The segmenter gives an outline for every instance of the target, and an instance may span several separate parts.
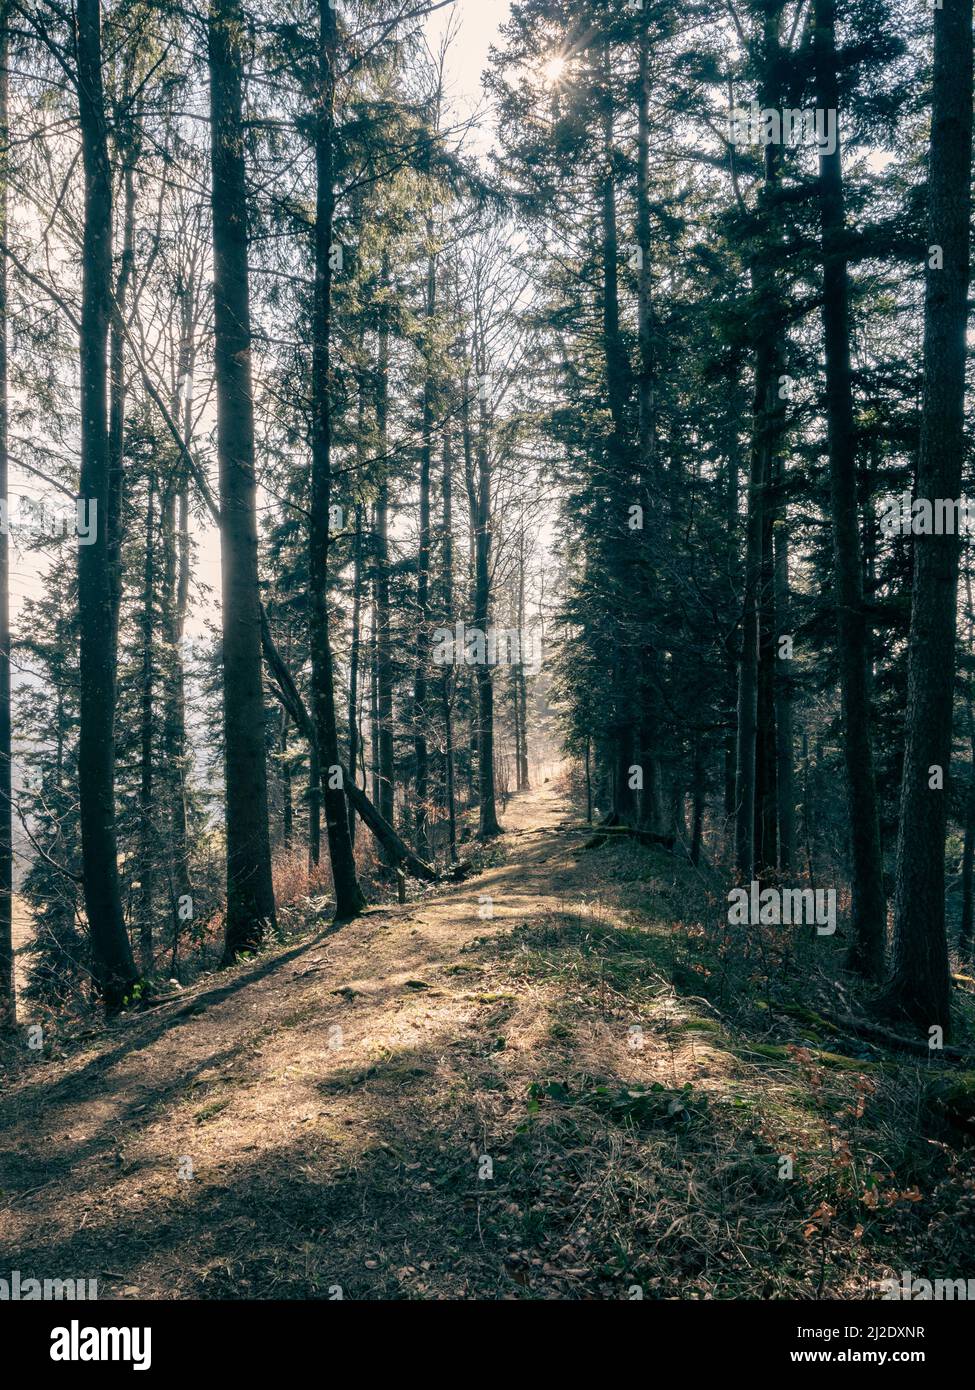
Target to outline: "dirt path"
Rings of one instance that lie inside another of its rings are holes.
[[[20,1068],[0,1100],[0,1276],[17,1268],[24,1278],[97,1279],[100,1297],[439,1299],[692,1298],[859,1297],[893,1268],[928,1220],[912,1186],[919,1170],[903,1139],[902,1108],[918,1113],[918,1084],[903,1060],[863,1063],[789,1047],[789,1014],[771,1020],[762,990],[725,990],[723,938],[701,925],[714,912],[699,876],[685,861],[622,839],[596,849],[552,781],[509,803],[493,866],[462,884],[321,932],[206,980],[161,1007],[94,1033],[64,1056],[57,1043]],[[878,1205],[869,1173],[892,1188],[895,1168],[904,1197]],[[747,977],[765,967],[762,953],[734,961]],[[796,1155],[795,1182],[781,1181],[781,1155]],[[933,1178],[932,1210],[948,1210]],[[814,967],[795,970],[806,994]],[[914,1150],[933,1151],[921,1132]]]
[[[346,1297],[461,1296],[486,1277],[495,1297],[525,1284],[509,1278],[509,1250],[498,1246],[499,1176],[485,1177],[519,1120],[547,1038],[551,986],[512,974],[509,961],[490,949],[516,929],[558,918],[587,881],[576,857],[583,834],[552,783],[510,802],[505,818],[504,862],[456,888],[431,894],[402,909],[379,910],[350,925],[217,978],[215,990],[115,1027],[66,1061],[42,1061],[4,1097],[6,1119],[0,1181],[9,1208],[0,1219],[1,1264],[41,1277],[98,1277],[101,1296],[327,1296],[339,1286]]]

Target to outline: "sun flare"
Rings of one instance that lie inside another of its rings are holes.
[[[566,59],[557,55],[548,60],[543,66],[542,71],[544,79],[547,85],[556,85],[562,76],[566,66]]]

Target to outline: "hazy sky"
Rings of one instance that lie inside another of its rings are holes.
[[[451,25],[457,30],[457,36],[448,56],[447,70],[452,89],[449,94],[464,116],[475,110],[483,103],[479,77],[486,65],[489,45],[496,40],[500,25],[507,21],[510,11],[510,0],[455,0],[454,4],[434,13],[427,21],[427,36],[431,49],[436,52],[442,37]],[[485,128],[478,143],[490,146],[490,113],[485,108]]]

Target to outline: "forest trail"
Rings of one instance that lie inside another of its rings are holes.
[[[496,864],[463,884],[427,892],[404,907],[383,908],[210,978],[157,1010],[125,1019],[27,1068],[1,1100],[0,1265],[32,1277],[97,1278],[100,1297],[337,1297],[369,1299],[624,1297],[637,1279],[651,1296],[733,1296],[737,1286],[761,1290],[783,1228],[798,1230],[799,1217],[770,1168],[774,1151],[741,1128],[758,1093],[775,1089],[768,1074],[720,1045],[714,1009],[694,993],[677,994],[660,949],[671,950],[671,916],[647,910],[677,885],[671,856],[621,845],[582,850],[589,833],[552,780],[508,802]],[[737,1207],[739,1190],[757,1184],[776,1219],[766,1236],[760,1213]],[[812,1274],[800,1239],[792,1291]]]

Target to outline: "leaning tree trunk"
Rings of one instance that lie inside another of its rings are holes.
[[[328,558],[331,494],[331,411],[329,393],[331,313],[331,263],[334,198],[333,182],[335,11],[326,0],[319,0],[319,41],[317,109],[315,115],[315,153],[317,188],[314,246],[314,293],[312,335],[312,455],[310,516],[309,520],[311,609],[310,628],[312,701],[317,733],[322,792],[336,903],[335,918],[343,920],[356,916],[366,906],[357,879],[338,745],[335,693],[328,606]]]
[[[76,24],[79,106],[85,184],[80,343],[81,460],[80,493],[95,514],[95,539],[78,550],[79,676],[80,725],[78,763],[83,886],[97,986],[109,1013],[119,1010],[138,977],[124,923],[117,865],[114,716],[116,689],[114,587],[107,520],[115,511],[111,496],[106,363],[112,281],[112,183],[104,102],[99,0],[78,0]]]
[[[266,930],[275,924],[268,819],[265,721],[261,656],[261,609],[259,593],[246,197],[242,103],[242,13],[238,0],[212,0],[208,26],[211,105],[214,335],[220,493],[227,865],[226,962],[261,945]]]
[[[338,768],[350,799],[358,814],[377,839],[388,864],[401,865],[407,872],[423,881],[434,882],[439,877],[434,867],[420,859],[404,843],[366,795],[347,774],[341,764]],[[310,748],[313,761],[317,760],[317,732],[313,721],[298,690],[291,672],[274,643],[266,613],[262,611],[262,636],[265,658],[276,685],[278,694]]]
[[[915,536],[911,617],[908,645],[908,686],[905,747],[897,856],[892,967],[883,1003],[891,1011],[905,1015],[921,1028],[950,1028],[950,982],[944,911],[947,776],[950,768],[954,681],[959,535]],[[928,267],[926,271],[923,388],[917,494],[926,500],[959,498],[964,454],[964,401],[968,313],[972,130],[972,8],[970,0],[943,0],[943,8],[934,11],[934,58],[928,192]]]
[[[878,978],[883,968],[886,931],[886,901],[872,746],[868,669],[868,627],[863,602],[854,416],[850,356],[849,294],[844,221],[844,198],[839,138],[833,153],[820,155],[820,210],[823,246],[823,321],[826,380],[826,405],[837,609],[838,650],[852,857],[852,941],[847,959],[851,967],[869,978]],[[822,108],[836,111],[838,102],[837,65],[835,43],[835,0],[816,0],[815,44],[817,100]]]

